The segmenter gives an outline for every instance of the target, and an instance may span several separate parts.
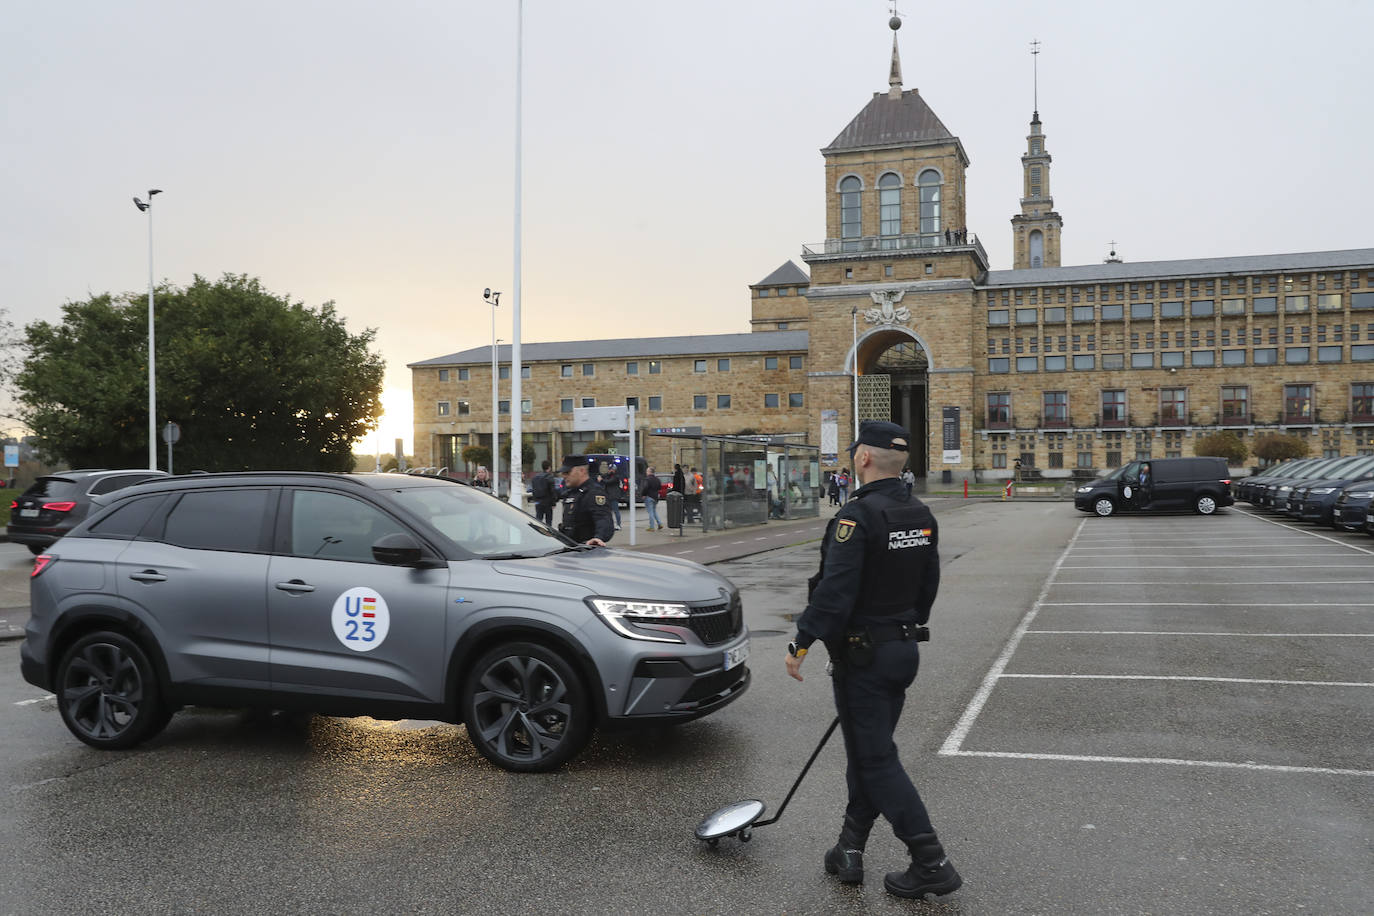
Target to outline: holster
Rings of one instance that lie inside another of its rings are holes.
[[[845,638],[845,650],[843,656],[847,665],[857,668],[863,668],[868,666],[872,663],[874,656],[873,641],[867,629],[848,632]]]

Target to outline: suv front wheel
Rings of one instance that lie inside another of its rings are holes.
[[[556,769],[577,753],[591,737],[593,709],[579,677],[561,655],[541,645],[522,641],[499,645],[479,658],[466,677],[462,693],[461,709],[471,741],[482,754],[499,767],[516,772],[541,772]]]
[[[57,670],[56,699],[64,722],[74,735],[87,744],[100,749],[122,749],[131,747],[154,736],[166,726],[171,714],[161,697],[155,672],[146,655],[138,644],[123,634],[111,631],[97,631],[81,637],[63,654]]]
[[[1098,497],[1095,501],[1093,506],[1095,514],[1101,517],[1107,517],[1112,515],[1116,510],[1116,505],[1115,501],[1108,497]]]

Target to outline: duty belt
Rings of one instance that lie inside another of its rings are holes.
[[[868,624],[866,628],[872,642],[877,643],[899,640],[910,640],[918,642],[929,641],[930,633],[928,627],[912,623],[890,623],[874,622]]]

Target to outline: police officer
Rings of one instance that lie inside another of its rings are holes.
[[[824,855],[825,871],[850,884],[863,881],[863,848],[879,813],[888,820],[896,836],[905,843],[913,859],[907,871],[887,873],[883,884],[889,893],[908,898],[948,894],[963,883],[943,851],[921,798],[901,764],[893,738],[908,688],[915,678],[919,662],[918,643],[929,638],[926,625],[939,585],[938,528],[929,508],[908,493],[899,476],[909,456],[909,433],[895,423],[866,421],[849,450],[860,488],[829,523],[822,545],[821,568],[811,580],[811,593],[786,659],[787,672],[800,682],[802,664],[813,642],[824,642],[834,667],[833,690],[846,748],[848,801],[838,843]]]
[[[559,473],[564,477],[565,485],[563,493],[560,532],[575,541],[593,546],[603,546],[614,536],[614,524],[606,493],[599,484],[590,478],[588,460],[582,455],[570,455],[565,457]]]

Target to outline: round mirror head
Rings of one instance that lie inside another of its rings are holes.
[[[737,802],[726,806],[710,814],[697,826],[695,834],[698,839],[708,840],[730,835],[754,823],[764,812],[767,806],[761,801],[750,799]]]

